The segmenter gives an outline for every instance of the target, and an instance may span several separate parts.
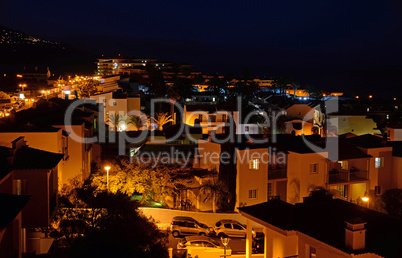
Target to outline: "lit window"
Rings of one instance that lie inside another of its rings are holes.
[[[249,165],[249,169],[258,170],[259,168],[259,159],[252,159],[251,161],[250,159]]]
[[[339,191],[341,199],[342,198],[347,199],[347,189],[346,185],[338,185],[337,188],[338,192]]]
[[[375,168],[379,168],[383,167],[383,162],[384,158],[380,157],[376,157],[375,160]]]
[[[338,161],[338,164],[340,164],[340,168],[343,170],[348,170],[348,161]]]
[[[316,258],[317,257],[316,252],[317,254],[316,248],[315,248],[311,246],[310,245],[309,254],[309,258]]]
[[[249,126],[245,126],[245,131],[248,132],[249,130]]]
[[[318,173],[318,164],[316,163],[312,163],[314,164],[310,164],[310,173],[314,173],[312,174]]]
[[[257,189],[252,189],[254,190],[249,190],[249,199],[256,199],[257,197]]]

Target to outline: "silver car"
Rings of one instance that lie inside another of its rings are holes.
[[[198,222],[198,221],[191,217],[179,216],[177,216],[173,218],[170,227],[173,237],[177,237],[181,235],[202,235],[206,236],[210,234],[211,229],[206,225],[202,223]]]
[[[247,233],[246,225],[242,224],[239,222],[235,220],[219,220],[215,225],[214,230],[216,235],[220,237],[224,236],[235,237],[246,237]],[[252,233],[253,237],[255,237],[255,232],[253,228]]]

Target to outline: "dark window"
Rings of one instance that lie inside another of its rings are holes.
[[[219,227],[223,224],[219,221],[215,224],[217,228],[218,227]]]
[[[194,228],[196,227],[196,224],[193,222],[187,222],[187,227]]]
[[[224,224],[224,227],[230,229],[232,228],[231,224]]]
[[[243,229],[240,225],[234,224],[233,225],[233,229],[239,230],[243,230]]]

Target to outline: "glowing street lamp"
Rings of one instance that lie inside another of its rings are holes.
[[[24,92],[24,87],[28,86],[25,84],[19,84],[19,87],[23,88],[22,89],[23,94]]]
[[[111,167],[110,166],[106,166],[104,167],[107,172],[107,191],[109,191],[109,171]]]
[[[367,208],[369,208],[369,197],[366,191],[363,197],[362,196],[362,201],[366,203],[367,203]]]
[[[371,95],[369,95],[369,98],[372,99],[374,97]]]
[[[229,237],[225,235],[226,236],[222,236],[221,239],[221,241],[224,246],[224,255],[220,257],[222,257],[226,258],[226,257],[231,255],[226,255],[226,249],[230,240],[230,238]]]

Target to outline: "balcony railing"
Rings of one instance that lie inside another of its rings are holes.
[[[329,184],[334,184],[351,182],[362,181],[368,180],[368,171],[360,170],[355,171],[341,170],[333,170],[329,172]]]
[[[268,180],[281,179],[287,178],[287,169],[285,168],[278,169],[274,169],[268,168]]]

